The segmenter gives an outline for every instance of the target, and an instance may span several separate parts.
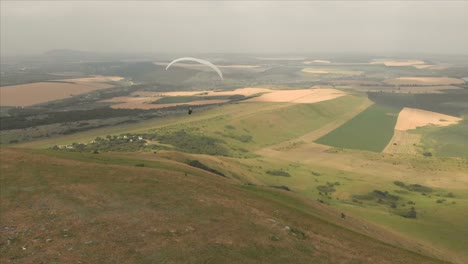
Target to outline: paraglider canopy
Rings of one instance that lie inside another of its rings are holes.
[[[181,61],[194,61],[208,66],[215,70],[221,79],[222,80],[223,80],[223,76],[222,73],[219,68],[210,62],[205,60],[200,59],[191,57],[182,57],[177,59],[176,59],[171,62],[167,65],[166,70],[167,70],[174,64]]]

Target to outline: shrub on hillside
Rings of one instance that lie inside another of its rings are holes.
[[[269,170],[265,172],[267,173],[267,174],[275,176],[287,177],[291,177],[291,176],[288,172],[281,170]]]

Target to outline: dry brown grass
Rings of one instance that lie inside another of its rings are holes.
[[[96,77],[57,80],[62,82],[42,82],[18,85],[0,87],[0,106],[28,106],[54,100],[62,99],[100,89],[104,89],[112,87],[112,85],[104,82],[117,81],[123,78],[122,77],[112,76],[94,76]],[[62,83],[64,82],[70,82],[68,83]]]

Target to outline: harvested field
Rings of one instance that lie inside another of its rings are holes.
[[[151,104],[150,102],[154,101],[162,97],[181,96],[200,96],[201,99],[206,96],[227,96],[236,95],[251,96],[256,94],[265,93],[261,95],[247,100],[245,101],[258,102],[279,102],[302,103],[312,103],[329,100],[345,95],[347,94],[336,89],[326,88],[305,89],[297,90],[275,90],[264,88],[252,88],[248,87],[229,91],[221,91],[167,92],[137,92],[133,94],[141,97],[118,97],[102,101],[104,102],[123,102],[120,104],[113,105],[112,108],[151,109],[170,107],[180,105],[196,105],[215,104],[228,102],[230,100],[202,100],[183,103],[159,104]]]
[[[455,124],[461,120],[461,118],[434,112],[418,109],[405,107],[399,114],[398,117],[397,122],[395,126],[395,130],[399,130],[403,131],[415,129],[419,127],[430,125],[447,126],[453,124]]]
[[[100,102],[122,103],[144,103],[154,101],[157,99],[153,97],[128,97],[122,96],[124,97],[116,97],[109,99],[103,100]]]
[[[381,85],[381,83],[377,81],[365,80],[333,80],[329,82],[331,83],[341,85]]]
[[[248,100],[254,102],[278,102],[301,103],[312,103],[330,100],[347,94],[343,92],[335,89],[303,89],[301,90],[271,90],[271,92],[262,95]]]
[[[402,66],[406,66],[421,65],[425,64],[425,62],[420,60],[380,60],[378,61],[374,61],[369,63],[372,64],[382,64],[386,66],[391,66],[395,67]]]
[[[420,69],[431,69],[440,70],[448,68],[450,66],[440,65],[434,65],[427,64],[423,65],[413,65],[413,67]]]
[[[123,79],[122,77],[114,76],[97,76],[93,77],[72,79],[65,79],[53,81],[8,86],[0,87],[0,106],[28,106],[54,100],[62,99],[70,97],[74,95],[90,92],[99,89],[104,89],[112,87],[113,85],[106,82],[117,81]]]
[[[384,80],[384,83],[392,85],[445,85],[458,84],[462,84],[465,82],[461,79],[454,78],[440,77],[399,77],[401,78],[396,78],[388,79]]]
[[[332,63],[330,61],[326,60],[314,60],[310,61],[305,61],[302,63],[307,64],[321,63],[326,64]]]
[[[312,74],[330,74],[345,75],[349,75],[353,76],[355,75],[359,75],[363,73],[362,71],[349,70],[345,69],[323,68],[305,68],[301,70],[302,72]]]
[[[328,74],[329,72],[324,70],[320,70],[308,69],[303,69],[302,72],[316,74]]]
[[[385,153],[400,153],[413,154],[417,154],[417,146],[420,142],[423,135],[410,133],[406,131],[399,130],[395,130],[393,137],[383,151]]]

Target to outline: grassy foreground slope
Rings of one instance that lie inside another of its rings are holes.
[[[291,262],[302,263],[437,263],[438,261],[376,240],[351,230],[363,225],[352,218],[345,221],[339,219],[338,213],[329,208],[283,192],[252,186],[237,185],[235,180],[222,177],[180,163],[156,162],[116,159],[112,156],[97,154],[96,162],[90,161],[89,154],[68,153],[66,157],[47,152],[15,149],[1,149],[1,221],[3,227],[1,231],[0,258],[2,263],[12,262],[115,263],[277,263]],[[326,222],[320,216],[327,217]]]

